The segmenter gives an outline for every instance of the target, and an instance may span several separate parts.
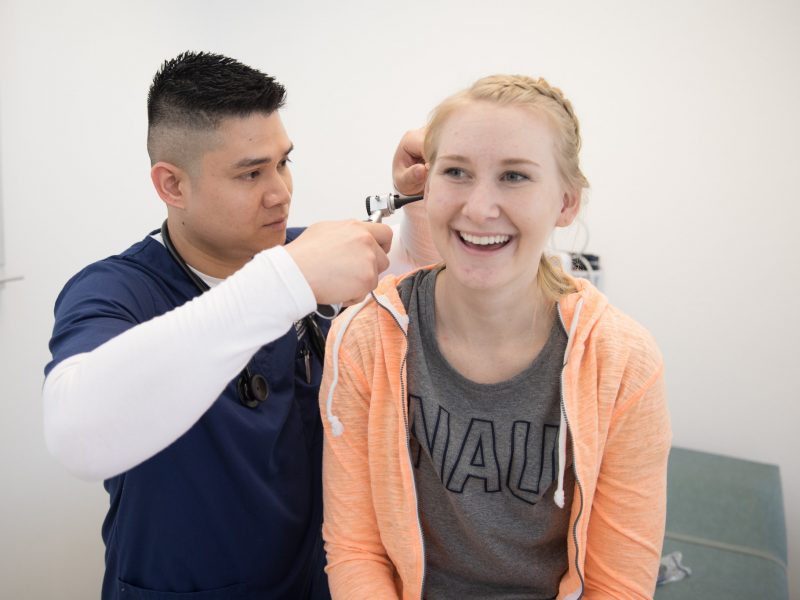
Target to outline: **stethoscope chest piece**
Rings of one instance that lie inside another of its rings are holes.
[[[237,379],[236,387],[241,404],[251,409],[256,408],[268,398],[270,391],[268,383],[265,377],[257,373],[252,373],[248,364]],[[164,245],[179,267],[194,284],[202,294],[210,288],[187,264],[173,245],[165,219],[162,225],[161,234]],[[324,357],[325,343],[324,337],[313,317],[309,315],[304,320],[310,333],[312,346],[322,362]],[[338,314],[340,306],[318,305],[318,313],[326,319],[331,319]],[[307,363],[307,378],[309,368]]]
[[[240,402],[245,406],[249,408],[256,408],[269,397],[269,386],[265,377],[257,373],[251,375],[248,368],[247,373],[243,373],[238,380],[237,385]]]

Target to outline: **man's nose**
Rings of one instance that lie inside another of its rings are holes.
[[[264,206],[268,208],[282,204],[287,204],[291,198],[291,190],[287,181],[279,176],[274,176],[269,182],[267,187],[264,191],[262,201]]]

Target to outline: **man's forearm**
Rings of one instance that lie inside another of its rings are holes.
[[[92,351],[65,359],[52,370],[46,379],[43,393],[46,441],[51,452],[75,475],[88,480],[105,479],[130,469],[169,445],[194,425],[260,347],[282,336],[295,321],[315,309],[314,296],[297,267],[283,248],[273,248],[258,255],[248,264],[214,289],[172,311],[129,329]]]

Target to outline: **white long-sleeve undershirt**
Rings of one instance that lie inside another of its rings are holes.
[[[45,380],[43,391],[45,440],[49,450],[73,474],[85,480],[103,480],[128,470],[170,445],[194,425],[260,347],[281,337],[296,321],[316,309],[314,295],[300,270],[282,246],[260,252],[243,268],[206,293],[158,317],[134,326],[89,352],[71,356],[54,367]],[[408,214],[395,229],[395,239],[389,254],[392,272],[399,273],[439,260],[431,242],[424,211]]]
[[[133,327],[89,352],[72,356],[59,363],[46,378],[43,391],[45,440],[51,453],[75,475],[88,480],[106,479],[129,469],[157,453],[186,432],[205,412],[261,346],[283,336],[295,321],[316,309],[314,294],[298,268],[283,246],[260,252],[240,270],[206,293],[169,312]]]

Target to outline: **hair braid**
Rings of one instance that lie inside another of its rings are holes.
[[[543,78],[539,78],[532,82],[532,87],[538,91],[542,95],[550,98],[560,105],[566,113],[573,124],[576,141],[576,150],[580,151],[581,146],[580,125],[571,103],[559,88],[552,86]]]

